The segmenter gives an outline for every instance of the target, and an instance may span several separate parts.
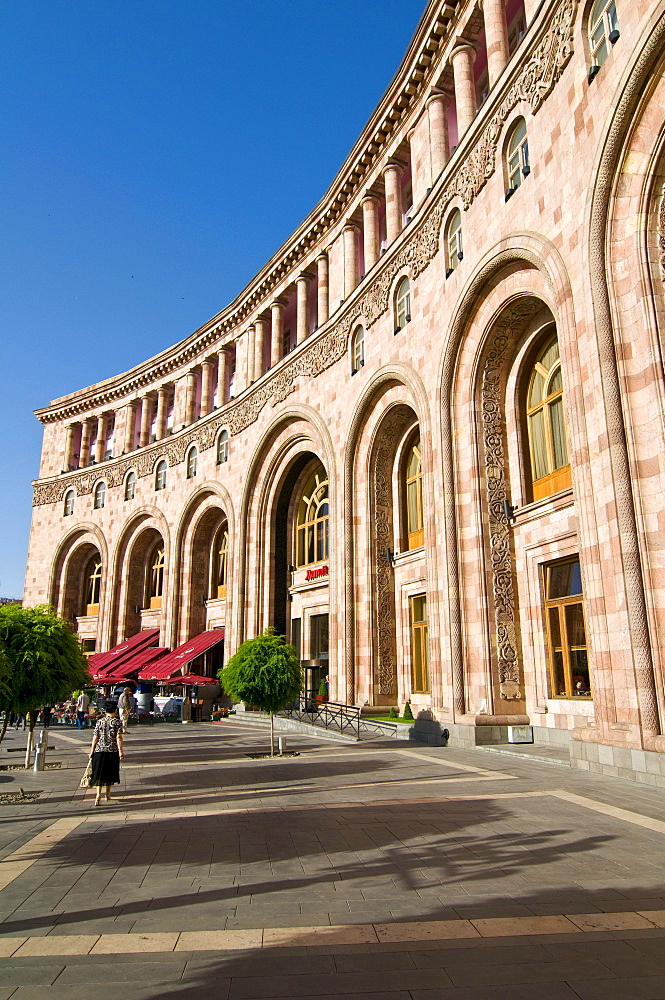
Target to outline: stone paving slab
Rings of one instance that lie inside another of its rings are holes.
[[[660,792],[515,756],[404,745],[334,746],[319,738],[298,738],[301,757],[253,762],[245,755],[265,746],[265,736],[236,726],[133,731],[117,799],[98,810],[77,786],[91,734],[51,733],[63,768],[40,774],[7,772],[28,790],[44,788],[44,795],[31,805],[4,808],[0,839],[0,1000],[107,999],[103,984],[108,967],[111,982],[122,982],[123,1000],[153,1000],[158,995],[185,998],[369,997],[396,1000],[557,1000],[635,997],[665,1000],[665,799]]]

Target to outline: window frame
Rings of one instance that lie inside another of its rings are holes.
[[[589,46],[590,62],[590,81],[606,61],[613,45],[618,39],[618,35],[612,40],[610,36],[615,32],[619,32],[619,23],[615,0],[605,0],[599,15],[594,19],[594,12],[599,0],[595,0],[590,9],[587,25],[587,37]],[[600,27],[603,31],[594,42],[594,37]],[[599,54],[604,48],[604,54],[600,57]]]
[[[462,217],[460,209],[456,208],[451,212],[446,230],[446,251],[448,274],[456,270],[463,259],[463,242]],[[454,228],[453,227],[455,223],[459,223]]]
[[[167,485],[167,479],[168,465],[165,459],[160,459],[155,467],[154,490],[157,492],[165,490]]]
[[[74,510],[76,495],[75,489],[70,489],[65,492],[63,507],[63,517],[74,515]]]
[[[398,333],[405,328],[407,323],[411,321],[411,295],[410,282],[408,276],[404,275],[400,279],[396,287],[394,298],[395,324],[395,333]]]
[[[196,477],[198,468],[198,457],[199,453],[196,445],[192,445],[187,452],[186,463],[186,479],[192,479]]]
[[[161,539],[151,548],[146,564],[146,580],[144,606],[146,610],[161,610],[164,591],[165,565],[165,544]]]
[[[412,551],[425,545],[422,452],[422,441],[419,427],[410,435],[402,461],[402,472],[401,481],[403,500],[403,519],[407,541],[407,551]],[[410,515],[410,495],[413,489],[415,493],[415,509],[417,516],[417,527],[413,527]],[[418,464],[416,474],[409,476],[409,464],[415,451]]]
[[[226,599],[227,591],[228,567],[229,535],[229,529],[228,520],[223,520],[216,532],[214,538],[212,574],[212,585],[210,589],[211,599]]]
[[[584,650],[588,655],[588,642],[583,587],[580,594],[554,598],[549,598],[550,573],[554,568],[573,563],[577,563],[581,567],[578,554],[543,565],[544,608],[547,643],[548,687],[551,698],[559,700],[584,701],[593,701],[593,689],[587,656],[586,668],[588,675],[588,694],[574,694],[573,667],[571,663],[571,651]],[[585,642],[573,647],[569,641],[566,608],[578,606],[581,608]],[[557,680],[557,668],[555,658],[557,652],[561,653],[565,692],[561,694]],[[552,631],[552,612],[556,612],[561,647],[555,646]]]
[[[533,502],[541,500],[572,487],[572,476],[565,404],[565,387],[563,381],[562,364],[558,337],[555,332],[542,341],[529,370],[524,401],[524,413],[528,450],[530,490]],[[560,403],[563,424],[563,440],[565,444],[567,461],[563,466],[556,466],[556,460],[552,427],[552,415],[553,407]],[[548,470],[546,474],[536,478],[535,442],[536,438],[534,417],[539,413],[543,414],[542,422],[545,452]],[[561,374],[560,387],[541,397],[536,403],[530,406],[530,398],[533,384],[537,374],[542,378],[545,386],[553,382],[557,375]],[[546,372],[541,360],[556,341],[559,353],[557,358]]]
[[[135,470],[130,470],[125,477],[124,488],[124,501],[134,500],[136,494],[136,490],[137,476]]]
[[[328,477],[322,463],[308,476],[299,495],[295,510],[294,553],[294,564],[297,570],[325,563],[329,558],[330,502]],[[318,513],[325,504],[328,512],[318,517]],[[313,559],[309,559],[310,549],[310,540]],[[307,513],[305,519],[300,520],[303,512]],[[323,554],[319,557],[319,543]],[[313,510],[314,516],[310,516]]]
[[[229,458],[229,432],[224,428],[220,433],[217,440],[216,457],[216,464],[219,465],[227,463]]]
[[[527,124],[524,116],[519,116],[511,127],[506,144],[505,163],[507,182],[507,191],[513,193],[520,187],[525,177],[529,175],[531,170]],[[524,135],[516,142],[516,137],[523,127]]]
[[[411,691],[415,694],[430,694],[429,660],[427,593],[421,593],[409,596],[409,615],[411,646]],[[424,615],[416,616],[417,602],[422,602],[424,609]]]
[[[351,353],[352,357],[352,375],[357,373],[364,366],[365,360],[365,329],[360,323],[353,332]]]
[[[103,575],[103,565],[100,553],[96,553],[89,558],[85,566],[83,604],[82,611],[84,617],[96,617],[99,613],[101,590],[101,586]]]
[[[106,494],[106,484],[104,480],[100,480],[94,487],[93,496],[93,509],[97,510],[105,508]]]

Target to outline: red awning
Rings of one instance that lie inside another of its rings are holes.
[[[161,686],[170,685],[184,685],[188,686],[193,685],[219,685],[218,679],[214,677],[207,677],[189,673],[182,676],[175,676],[169,679],[158,680],[157,684]]]
[[[149,664],[154,663],[170,651],[167,647],[152,647],[141,651],[124,662],[104,671],[100,679],[103,684],[119,683],[126,680],[136,680],[137,673]]]
[[[148,629],[138,633],[119,644],[108,651],[91,655],[88,659],[89,668],[94,678],[100,675],[105,669],[112,668],[114,672],[120,664],[126,661],[132,655],[140,650],[154,645],[159,636],[159,629]]]
[[[222,628],[199,634],[170,653],[159,659],[154,665],[146,667],[139,675],[140,680],[165,680],[174,676],[182,671],[184,667],[224,638],[224,629]]]

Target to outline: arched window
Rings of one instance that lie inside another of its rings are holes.
[[[223,430],[219,436],[217,446],[217,464],[222,464],[228,462],[229,444],[229,436],[227,431]]]
[[[134,471],[130,471],[127,475],[125,481],[125,485],[124,500],[126,501],[134,499],[136,490],[136,474]]]
[[[99,509],[104,508],[105,504],[106,490],[106,485],[104,481],[100,481],[95,487],[94,492],[94,499],[93,501],[94,509]]]
[[[352,374],[355,374],[360,368],[364,366],[364,355],[365,333],[362,326],[358,326],[354,333],[352,343]]]
[[[198,450],[194,445],[189,451],[187,456],[186,471],[186,477],[189,479],[196,477],[197,472]]]
[[[213,553],[213,567],[211,593],[211,598],[226,599],[227,570],[228,554],[228,523],[224,522],[219,529],[215,538]]]
[[[509,139],[507,151],[507,167],[508,191],[511,195],[522,184],[522,179],[530,173],[530,167],[528,141],[525,118],[519,118],[514,126]]]
[[[155,472],[155,490],[158,491],[166,489],[167,473],[167,464],[165,460],[160,460],[157,465]]]
[[[164,579],[164,545],[160,541],[153,549],[149,558],[147,567],[146,606],[153,610],[159,610],[162,606],[162,602]]]
[[[405,277],[399,281],[395,295],[395,333],[400,332],[411,319],[410,288],[408,279]]]
[[[614,45],[620,36],[615,0],[596,0],[591,10],[588,23],[591,60],[591,68],[589,76],[590,82],[608,57],[609,45]]]
[[[406,515],[409,550],[417,548],[424,544],[424,529],[422,483],[421,442],[418,434],[408,451],[405,466],[405,476],[404,483],[406,502]]]
[[[99,612],[100,593],[102,574],[102,561],[97,553],[88,562],[86,566],[84,584],[84,598],[82,612],[83,616],[97,616]]]
[[[63,516],[69,516],[73,515],[74,511],[75,494],[74,490],[68,490],[65,495],[64,499],[64,503]]]
[[[446,247],[447,253],[447,262],[448,266],[447,275],[451,274],[458,266],[463,259],[462,226],[462,219],[460,210],[455,210],[452,214],[448,223]]]
[[[329,508],[328,479],[324,469],[321,465],[307,482],[304,489],[298,506],[296,534],[296,565],[300,567],[324,561],[329,557]]]
[[[549,340],[539,355],[532,369],[528,387],[526,408],[533,496],[534,501],[551,495],[571,486],[571,480],[563,400],[563,387],[558,340],[555,336]]]

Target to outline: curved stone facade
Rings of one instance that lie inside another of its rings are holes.
[[[61,399],[37,412],[45,431],[25,586],[26,602],[49,601],[74,621],[89,647],[104,650],[145,627],[159,627],[162,645],[174,646],[207,629],[225,626],[225,656],[270,623],[299,643],[303,659],[321,661],[334,700],[369,706],[405,705],[463,732],[528,722],[544,731],[571,732],[577,743],[617,748],[608,766],[619,769],[621,752],[664,751],[665,521],[664,373],[663,367],[665,4],[517,0],[429,4],[397,75],[324,199],[236,301],[187,339],[132,371]],[[89,580],[93,558],[102,564],[97,591]]]

